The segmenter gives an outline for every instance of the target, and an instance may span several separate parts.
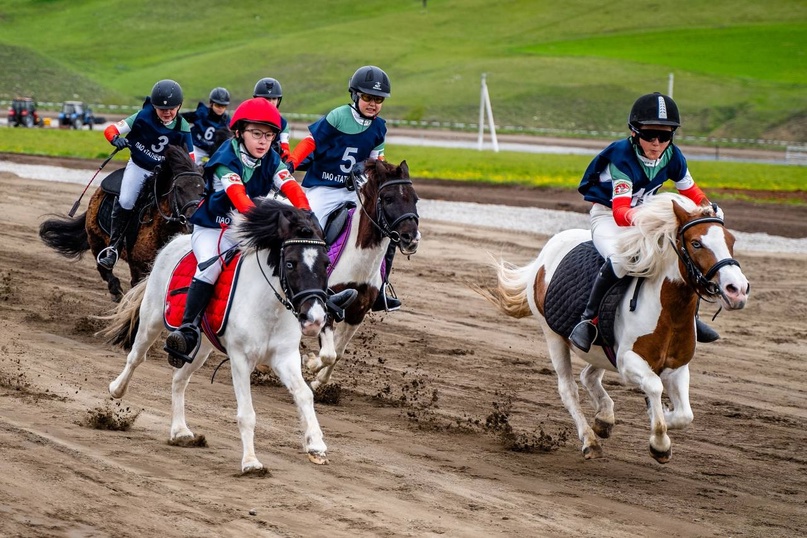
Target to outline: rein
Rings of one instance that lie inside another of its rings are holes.
[[[197,171],[187,171],[176,174],[173,178],[170,189],[164,195],[159,195],[157,191],[157,183],[156,176],[153,185],[154,203],[161,217],[168,222],[178,222],[183,225],[187,224],[187,219],[184,214],[186,210],[197,205],[200,199],[190,201],[182,206],[181,208],[177,206],[176,197],[174,195],[177,179],[184,176],[193,176],[202,178],[202,174]],[[157,200],[164,197],[168,197],[171,214],[165,214]]]
[[[378,229],[384,237],[388,237],[392,243],[399,244],[401,239],[400,234],[393,229],[404,220],[413,219],[419,224],[419,215],[415,212],[404,213],[390,224],[384,210],[381,198],[381,192],[384,188],[397,185],[412,185],[411,179],[394,179],[386,182],[378,186],[378,195],[376,199],[376,212],[378,221],[374,220],[368,212],[365,206],[363,197],[360,201],[360,206],[363,212],[374,227]],[[351,173],[351,178],[355,177]],[[355,178],[354,180],[354,189],[355,187]]]
[[[680,227],[678,231],[678,242],[680,246],[673,244],[676,253],[686,269],[688,281],[700,298],[708,302],[715,302],[714,298],[723,294],[717,283],[711,281],[720,268],[731,265],[740,266],[739,262],[732,258],[727,258],[720,260],[713,265],[704,273],[697,267],[688,251],[684,237],[685,231],[695,225],[705,223],[716,223],[724,226],[723,220],[718,217],[703,217],[691,221]],[[706,299],[701,293],[702,289],[710,299]]]
[[[321,301],[324,308],[327,300],[327,291],[314,288],[293,292],[288,284],[285,269],[285,247],[292,245],[301,245],[318,246],[323,248],[327,248],[325,241],[314,239],[290,239],[283,242],[281,246],[280,261],[280,285],[285,297],[281,296],[266,274],[260,262],[260,257],[256,257],[259,268],[265,280],[273,292],[280,303],[296,317],[299,317],[298,309],[307,300],[312,297]]]

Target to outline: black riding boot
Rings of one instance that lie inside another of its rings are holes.
[[[704,343],[710,343],[715,341],[719,339],[720,337],[719,333],[710,327],[696,316],[696,336],[697,342]]]
[[[215,286],[194,278],[189,288],[181,326],[168,335],[164,348],[169,354],[168,361],[174,368],[181,368],[186,363],[191,363],[201,337],[199,326],[204,311],[213,293]]]
[[[399,310],[402,304],[400,300],[396,297],[394,290],[389,282],[392,267],[392,263],[396,252],[396,245],[390,242],[385,257],[386,277],[383,282],[375,301],[371,309],[373,312],[386,311],[394,311]],[[386,294],[389,289],[389,295]]]
[[[116,198],[115,200],[111,215],[111,229],[109,246],[100,253],[96,264],[108,270],[112,270],[118,259],[120,250],[125,239],[126,232],[134,210],[128,210],[121,207]]]
[[[606,293],[619,279],[614,273],[610,258],[602,266],[594,283],[584,312],[581,317],[581,321],[575,326],[569,338],[575,346],[585,352],[589,351],[592,344],[597,339],[598,331],[595,319],[599,311],[600,304]]]

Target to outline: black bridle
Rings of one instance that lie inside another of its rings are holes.
[[[173,176],[170,189],[164,195],[159,195],[157,189],[157,173],[155,170],[155,178],[153,182],[153,201],[161,217],[168,222],[178,222],[183,225],[187,224],[187,218],[184,213],[189,209],[198,206],[201,198],[189,201],[181,207],[178,206],[177,198],[175,195],[175,191],[178,178],[185,176],[192,176],[201,178],[204,184],[203,175],[197,171],[189,171],[181,172]],[[168,197],[169,208],[171,209],[171,214],[165,214],[162,210],[159,200],[164,197]]]
[[[299,317],[299,311],[301,307],[308,299],[313,298],[321,302],[323,309],[326,309],[327,295],[325,289],[314,288],[296,291],[292,290],[289,286],[285,268],[285,248],[292,245],[317,246],[327,250],[327,245],[323,240],[315,239],[289,239],[282,243],[280,252],[279,271],[280,286],[283,293],[283,297],[274,287],[264,271],[260,263],[260,257],[257,257],[259,267],[266,281],[274,293],[279,302],[296,317]]]
[[[359,200],[362,211],[369,220],[380,232],[384,237],[388,237],[392,243],[399,245],[402,236],[394,229],[402,222],[409,219],[414,219],[415,223],[419,225],[419,216],[416,211],[405,213],[399,216],[390,223],[381,196],[381,191],[385,188],[400,185],[412,185],[411,179],[393,179],[385,182],[377,186],[376,211],[377,220],[372,219],[365,206],[365,201],[363,197]],[[352,172],[348,181],[356,191],[360,189],[355,176]]]
[[[703,217],[691,221],[681,226],[678,231],[678,245],[674,245],[676,253],[686,269],[688,281],[700,298],[713,303],[715,297],[724,295],[718,284],[711,280],[722,267],[732,265],[740,267],[739,262],[731,257],[720,260],[713,265],[704,274],[694,262],[688,250],[684,235],[688,229],[698,224],[709,223],[716,223],[724,227],[724,221],[718,217]],[[702,290],[710,299],[704,298],[701,292]]]

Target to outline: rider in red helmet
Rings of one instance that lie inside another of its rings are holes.
[[[238,242],[231,232],[231,211],[243,213],[254,207],[253,198],[279,194],[287,198],[295,207],[311,211],[305,194],[276,152],[270,148],[281,127],[280,115],[275,105],[262,98],[252,98],[241,103],[233,114],[230,124],[235,136],[216,151],[205,165],[206,196],[190,220],[194,226],[192,234],[192,248],[199,265],[190,286],[181,326],[167,337],[165,346],[171,365],[178,368],[192,361],[199,343],[199,321],[213,292],[215,284],[223,268],[222,253],[236,246]],[[214,258],[214,263],[204,264]]]
[[[578,189],[592,205],[590,218],[593,242],[599,253],[606,259],[594,283],[585,311],[570,336],[571,343],[587,353],[598,334],[596,319],[600,304],[605,294],[627,272],[611,257],[616,251],[616,242],[621,227],[630,226],[633,209],[655,193],[668,181],[673,181],[677,191],[699,205],[713,207],[716,215],[722,218],[723,214],[716,204],[712,204],[690,175],[686,160],[680,150],[673,142],[675,132],[681,125],[678,107],[671,97],[656,92],[639,97],[633,105],[628,118],[629,137],[611,144],[591,162],[585,173]],[[710,342],[719,338],[718,333],[696,318],[697,337],[699,342]]]

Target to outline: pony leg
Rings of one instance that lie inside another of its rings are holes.
[[[566,340],[549,329],[546,323],[542,320],[550,357],[558,379],[558,389],[562,402],[574,420],[579,438],[583,445],[582,450],[585,460],[602,457],[602,448],[595,433],[589,425],[580,405],[577,385],[573,375],[570,350]]]
[[[336,364],[343,355],[345,348],[359,328],[359,325],[350,325],[343,321],[336,329],[333,336],[335,356],[331,362],[318,371],[316,377],[311,383],[311,388],[315,390],[320,386],[328,383],[331,375]],[[322,348],[319,356],[322,358]],[[324,359],[322,362],[326,362]]]
[[[617,359],[620,371],[625,378],[636,385],[645,393],[648,415],[651,423],[650,450],[652,457],[661,464],[669,462],[671,455],[671,442],[667,432],[667,426],[665,420],[665,412],[661,398],[663,390],[663,385],[660,377],[651,370],[646,360],[632,350],[628,350]]]
[[[242,474],[260,471],[265,467],[256,457],[254,446],[254,433],[256,422],[256,416],[253,405],[251,394],[250,378],[254,363],[250,363],[243,353],[230,349],[229,352],[233,385],[237,402],[237,421],[242,441],[243,452],[241,466]]]
[[[303,447],[306,451],[311,462],[321,465],[328,463],[327,450],[319,423],[315,413],[313,393],[304,380],[301,369],[301,359],[298,352],[277,358],[272,363],[273,370],[280,380],[292,395],[295,403],[304,433],[304,440]]]
[[[109,385],[108,390],[113,398],[119,399],[124,396],[136,368],[145,361],[147,352],[161,334],[162,326],[162,310],[152,309],[149,314],[147,307],[140,310],[141,317],[138,326],[138,331],[136,335],[123,370]]]
[[[605,371],[590,364],[587,364],[580,373],[580,378],[581,382],[588,392],[596,411],[593,428],[595,432],[600,438],[609,438],[615,422],[614,409],[614,403],[602,385],[602,379]]]
[[[102,267],[96,264],[97,269],[101,277],[107,284],[109,293],[112,295],[113,301],[117,303],[120,302],[123,296],[123,292],[121,287],[120,280],[114,275],[113,271]]]
[[[694,417],[690,404],[689,397],[689,390],[690,376],[688,364],[673,370],[665,370],[661,375],[661,379],[673,406],[672,409],[667,409],[664,414],[665,420],[669,429],[684,429],[693,421]]]
[[[203,366],[210,354],[213,348],[207,341],[203,341],[198,353],[193,362],[185,364],[182,368],[174,369],[172,380],[172,417],[170,433],[170,441],[175,442],[181,440],[189,440],[194,439],[195,435],[187,426],[185,415],[185,392],[193,373],[197,371]]]
[[[334,341],[334,333],[332,325],[327,325],[321,332],[318,339],[320,348],[318,354],[310,353],[307,355],[306,368],[311,372],[316,374],[326,366],[335,363],[337,356]]]

